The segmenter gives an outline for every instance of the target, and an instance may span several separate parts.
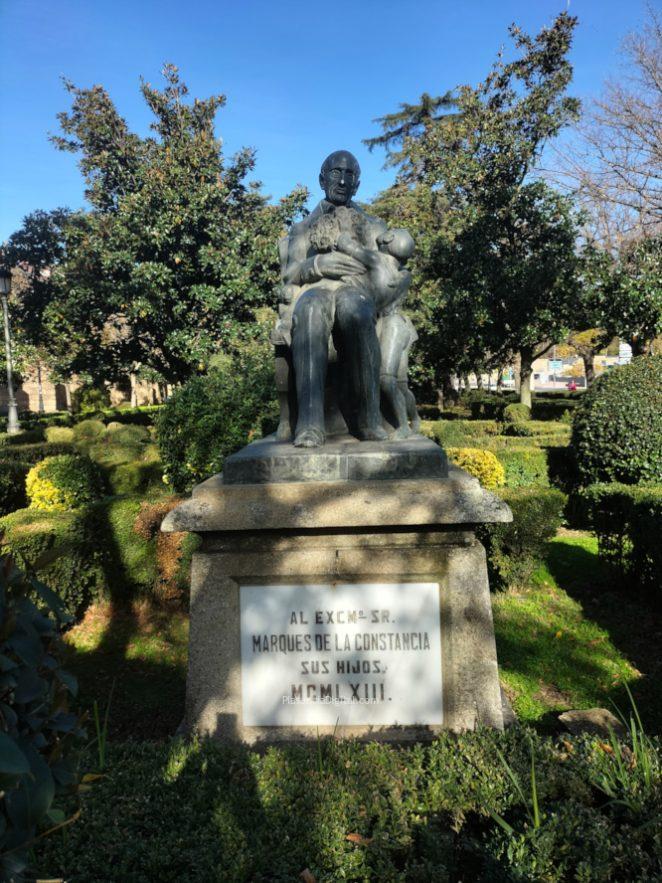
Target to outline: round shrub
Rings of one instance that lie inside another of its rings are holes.
[[[164,479],[176,492],[183,492],[222,469],[224,458],[260,435],[270,422],[275,423],[275,385],[273,373],[272,347],[255,345],[243,350],[226,368],[211,370],[209,374],[193,378],[175,392],[166,405],[162,407],[156,420],[157,437],[164,469]]]
[[[78,422],[73,429],[75,440],[84,442],[96,440],[105,433],[105,425],[101,420],[95,419],[89,419]]]
[[[74,440],[74,430],[69,427],[54,426],[46,428],[45,435],[47,442],[52,443],[72,443]]]
[[[492,451],[473,448],[450,448],[446,449],[447,454],[452,463],[461,468],[477,479],[483,487],[490,490],[505,484],[505,470]]]
[[[635,359],[629,364],[619,367],[600,377],[584,396],[575,413],[571,443],[575,451],[578,472],[583,485],[599,482],[617,481],[627,484],[662,481],[662,356],[643,356]]]
[[[86,384],[73,391],[72,400],[72,406],[75,413],[99,410],[109,406],[109,395],[107,390]]]
[[[100,498],[102,494],[102,482],[100,474],[95,465],[87,457],[65,454],[46,458],[34,466],[27,475],[26,488],[30,508],[50,511],[75,509]]]
[[[514,403],[507,406],[503,412],[503,419],[506,434],[518,436],[529,436],[531,432],[527,424],[531,419],[531,410],[527,405],[520,403]]]

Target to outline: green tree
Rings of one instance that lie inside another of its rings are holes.
[[[36,210],[24,218],[21,228],[11,235],[3,247],[3,261],[13,268],[16,284],[12,320],[12,331],[16,338],[19,361],[36,368],[38,395],[38,410],[43,413],[44,407],[42,377],[44,367],[53,368],[53,343],[45,317],[49,308],[59,296],[53,270],[66,258],[64,229],[70,216],[69,209],[59,208],[49,211]]]
[[[579,114],[579,100],[565,95],[573,72],[567,57],[577,19],[563,13],[533,38],[514,26],[510,30],[517,56],[508,62],[501,54],[484,81],[475,86],[463,85],[453,92],[453,113],[429,115],[418,126],[415,111],[410,114],[411,127],[398,132],[389,116],[381,119],[383,135],[367,141],[368,147],[384,146],[400,171],[393,192],[381,195],[373,208],[391,224],[406,213],[392,211],[398,197],[406,200],[418,239],[419,251],[415,268],[416,307],[424,318],[419,349],[439,385],[450,371],[462,373],[476,367],[500,366],[516,351],[520,352],[522,367],[522,401],[530,400],[528,381],[531,361],[550,340],[561,333],[574,285],[576,221],[571,203],[540,182],[530,180],[545,145]]]
[[[168,382],[179,382],[207,366],[210,356],[247,332],[258,308],[273,302],[272,292],[278,280],[277,239],[302,206],[307,192],[299,187],[277,206],[269,205],[257,184],[245,181],[254,164],[254,152],[244,149],[228,161],[213,128],[216,114],[226,101],[223,95],[187,101],[187,89],[173,64],[164,67],[166,86],[162,91],[142,82],[141,91],[154,116],[153,135],[143,139],[130,132],[104,88],[80,89],[67,82],[65,86],[73,97],[71,112],[58,115],[64,135],[52,139],[58,148],[78,153],[93,211],[73,216],[66,229],[66,259],[57,270],[60,300],[47,315],[53,335],[63,341],[59,359],[96,379],[114,380],[130,372],[148,371]]]

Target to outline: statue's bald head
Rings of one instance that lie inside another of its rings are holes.
[[[326,195],[327,199],[335,205],[346,205],[359,188],[360,166],[353,154],[345,150],[339,150],[332,153],[324,160],[320,173],[320,184]]]
[[[339,150],[332,153],[326,158],[322,164],[320,174],[324,174],[327,171],[335,167],[340,163],[347,169],[351,169],[355,172],[357,179],[360,174],[360,167],[358,161],[351,152],[344,150]]]

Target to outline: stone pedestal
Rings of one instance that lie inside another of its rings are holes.
[[[401,741],[429,737],[443,729],[462,730],[483,726],[504,727],[485,554],[473,531],[478,523],[511,520],[509,508],[465,473],[443,462],[437,477],[227,484],[218,475],[195,488],[192,498],[168,514],[162,530],[199,532],[203,546],[193,559],[186,729],[224,739],[248,742],[314,739],[323,734]],[[305,605],[306,588],[318,602]],[[344,670],[360,672],[346,678]],[[421,609],[421,621],[411,612]],[[288,599],[275,607],[274,599]]]

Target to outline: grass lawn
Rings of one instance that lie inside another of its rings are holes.
[[[660,680],[659,646],[662,639],[662,621],[649,610],[613,591],[597,557],[597,540],[583,531],[562,531],[548,546],[546,563],[538,569],[527,586],[493,594],[496,638],[503,685],[519,718],[546,732],[557,728],[556,716],[565,709],[617,704],[626,711],[628,706],[623,684],[630,684],[649,732],[662,732],[662,687]],[[172,735],[183,717],[188,629],[186,613],[161,610],[143,604],[124,607],[96,604],[81,623],[66,635],[67,665],[79,678],[82,703],[88,706],[96,699],[103,711],[113,688],[109,730],[112,738],[160,739]]]
[[[567,709],[601,706],[613,709],[612,702],[627,713],[629,703],[623,683],[631,687],[645,723],[651,731],[662,732],[662,685],[656,685],[662,624],[648,609],[614,591],[607,574],[597,558],[597,540],[586,532],[562,530],[548,546],[546,563],[537,570],[528,586],[520,589],[512,588],[493,597],[496,637],[502,682],[519,719],[536,725],[543,730],[556,728],[556,715]]]

